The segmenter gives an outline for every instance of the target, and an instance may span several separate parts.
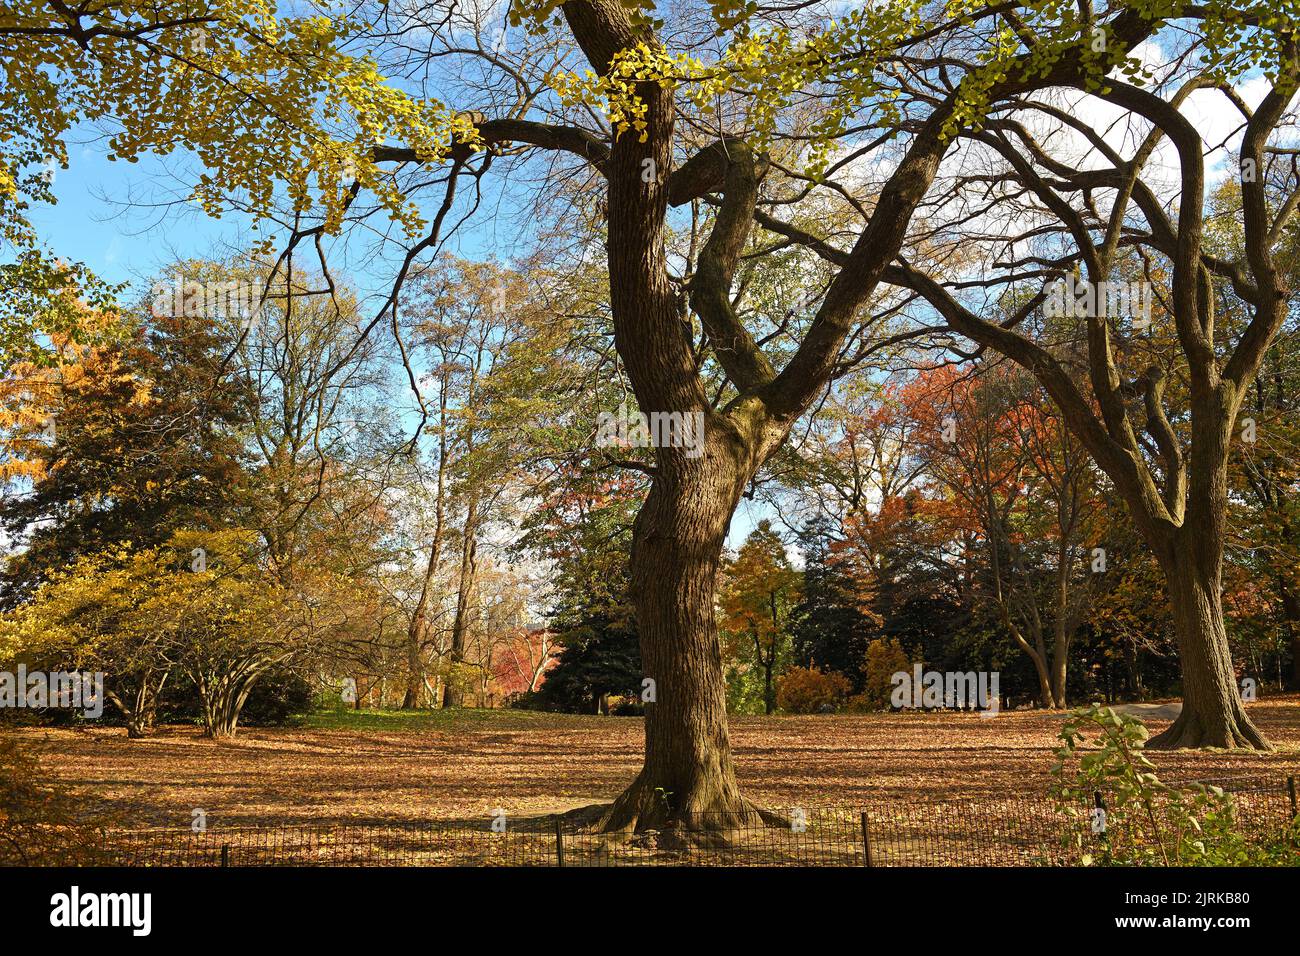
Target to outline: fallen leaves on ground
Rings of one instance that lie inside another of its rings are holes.
[[[611,800],[639,769],[643,739],[640,719],[468,711],[442,715],[369,715],[357,727],[325,719],[303,728],[241,729],[234,741],[214,742],[188,727],[169,727],[145,740],[129,740],[122,728],[12,730],[40,747],[44,767],[90,800],[141,826],[189,827],[195,807],[205,810],[209,827],[362,821],[413,822],[435,819],[488,820],[498,807],[515,817],[540,815]],[[745,793],[767,806],[854,806],[869,798],[927,799],[1003,795],[1045,789],[1062,713],[1010,712],[988,720],[973,714],[923,713],[732,718],[731,731],[735,761]],[[1292,774],[1300,763],[1300,695],[1287,695],[1250,704],[1250,715],[1279,748],[1274,754],[1175,751],[1153,755],[1164,776],[1174,779],[1253,773]],[[1153,733],[1166,724],[1152,720]]]

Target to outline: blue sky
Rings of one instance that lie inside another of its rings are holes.
[[[107,282],[129,282],[134,290],[143,293],[151,280],[178,259],[224,255],[230,249],[246,245],[250,236],[247,218],[237,215],[213,220],[191,203],[175,203],[185,189],[174,176],[175,157],[164,159],[144,155],[138,163],[108,162],[104,151],[93,142],[69,144],[69,169],[56,169],[53,187],[58,203],[33,207],[31,217],[43,239],[58,256],[84,263]],[[460,254],[485,255],[506,238],[498,234],[489,216],[465,234],[460,244]],[[760,520],[771,516],[765,507],[743,499],[733,520],[728,545],[737,547]],[[353,277],[360,285],[372,287],[391,278],[380,274]],[[504,247],[499,254],[506,258],[510,250]]]
[[[170,178],[164,161],[146,155],[138,163],[108,162],[102,149],[93,144],[69,144],[69,169],[56,169],[53,187],[58,203],[33,207],[30,215],[44,241],[58,256],[86,263],[100,277],[113,283],[145,278],[178,256],[203,256],[219,246],[222,240],[237,241],[247,226],[235,220],[211,220],[195,207],[162,211],[149,207],[165,197],[164,185]]]

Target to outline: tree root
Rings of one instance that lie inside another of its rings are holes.
[[[1149,739],[1144,748],[1148,750],[1200,749],[1216,748],[1230,750],[1249,750],[1270,752],[1275,749],[1243,712],[1232,719],[1210,723],[1197,717],[1185,707],[1183,711],[1167,729]]]
[[[643,849],[684,850],[695,848],[723,849],[737,845],[746,831],[768,828],[791,829],[791,821],[780,813],[766,809],[739,795],[691,801],[684,807],[674,807],[661,791],[652,790],[635,783],[612,803],[587,806],[563,814],[560,820],[585,832],[602,835],[610,845],[622,845]]]

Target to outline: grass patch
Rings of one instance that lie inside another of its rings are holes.
[[[314,729],[395,732],[419,732],[431,730],[516,729],[543,728],[549,726],[573,726],[592,719],[604,721],[611,718],[591,718],[586,716],[521,710],[473,708],[454,708],[399,710],[349,709],[320,711],[302,716],[300,726]]]

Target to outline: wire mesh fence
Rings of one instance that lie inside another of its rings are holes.
[[[1196,789],[1216,788],[1231,795],[1231,827],[1248,842],[1260,843],[1276,836],[1287,823],[1297,818],[1297,797],[1294,776],[1283,779],[1253,776],[1239,776],[1168,782],[1168,786],[1184,796]],[[1141,804],[1125,819],[1109,818],[1101,850],[1121,860],[1134,860],[1138,847],[1143,844],[1153,858],[1161,853],[1158,843],[1163,843],[1165,852],[1176,857],[1176,844],[1180,841],[1200,839],[1201,833],[1197,828],[1181,826],[1168,800],[1156,794],[1149,804]],[[1107,794],[1094,794],[1094,806],[1106,807]],[[1300,865],[1300,846],[1288,861],[1294,865]],[[1152,831],[1163,834],[1163,840],[1157,841],[1151,838]]]
[[[1078,862],[1069,851],[1068,829],[1074,825],[1046,795],[1028,794],[967,800],[895,801],[868,809],[868,835],[872,866],[1002,866],[1067,864]]]
[[[1088,813],[1065,814],[1048,793],[929,800],[879,797],[857,807],[769,808],[761,814],[694,815],[662,830],[615,834],[602,833],[564,818],[403,823],[299,825],[214,828],[198,833],[185,829],[146,829],[106,832],[94,855],[96,863],[123,866],[698,866],[988,866],[1075,865],[1104,848],[1114,849],[1135,836],[1117,825],[1092,833]],[[1294,778],[1237,778],[1185,781],[1175,786],[1215,785],[1233,794],[1235,826],[1249,837],[1262,839],[1279,834],[1297,814]],[[1104,807],[1107,796],[1097,792],[1093,799]]]
[[[1124,858],[1137,842],[1150,839],[1151,829],[1130,824],[1131,817],[1105,813],[1114,806],[1113,795],[1098,790],[1073,813],[1065,812],[1050,795],[1032,793],[979,798],[930,801],[897,801],[869,808],[869,835],[873,866],[993,866],[1076,865],[1105,853]],[[1231,794],[1235,828],[1248,839],[1263,840],[1278,835],[1297,814],[1294,777],[1239,776],[1224,778],[1171,781],[1167,785],[1185,794],[1194,788],[1216,786]],[[1152,808],[1159,832],[1170,831],[1167,809],[1157,798]],[[1099,819],[1092,810],[1104,811]]]

